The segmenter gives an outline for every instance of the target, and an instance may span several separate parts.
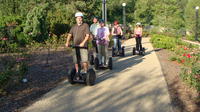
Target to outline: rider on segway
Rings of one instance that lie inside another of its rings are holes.
[[[93,23],[90,27],[90,31],[91,33],[90,38],[92,39],[92,43],[93,49],[94,50],[93,54],[90,55],[90,64],[93,65],[94,63],[94,59],[99,56],[96,55],[98,54],[98,50],[96,42],[97,40],[97,29],[100,28],[99,22],[97,17],[93,17]]]
[[[107,67],[108,65],[108,57],[109,59],[108,54],[108,47],[110,39],[109,40],[110,31],[109,33],[109,28],[105,26],[105,24],[104,20],[100,20],[99,22],[100,24],[100,28],[97,29],[97,38],[98,54],[99,58],[97,59],[99,59],[99,63],[100,67]]]
[[[83,22],[83,15],[81,12],[77,12],[75,15],[76,19],[76,24],[71,29],[69,33],[67,38],[66,47],[72,47],[73,49],[73,60],[75,64],[75,68],[72,68],[70,72],[70,74],[68,74],[68,79],[69,83],[73,84],[76,82],[85,83],[88,85],[93,85],[95,84],[96,76],[95,72],[91,67],[89,70],[88,65],[88,43],[90,32],[89,33],[89,28],[88,24],[84,23]],[[71,37],[73,40],[73,45],[70,44]],[[83,64],[83,70],[82,68],[81,64],[82,66]]]
[[[113,56],[122,55],[123,55],[122,46],[121,45],[121,41],[123,34],[122,28],[119,26],[119,22],[118,21],[114,21],[114,25],[111,32],[113,39],[114,43],[113,50],[113,54],[112,52]]]
[[[142,47],[142,35],[143,31],[142,26],[140,22],[138,22],[137,24],[136,22],[136,27],[134,29],[134,35],[136,42],[136,49],[134,46],[133,51],[133,55],[137,54],[142,55],[144,55],[145,50],[146,49]]]

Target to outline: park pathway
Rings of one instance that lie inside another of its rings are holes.
[[[67,80],[63,82],[57,87],[46,94],[31,105],[23,110],[23,112],[173,112],[168,91],[167,85],[162,72],[161,67],[155,52],[148,38],[143,38],[143,47],[148,48],[145,56],[132,55],[132,49],[135,42],[134,39],[130,39],[124,42],[126,54],[124,58],[118,57],[113,58],[114,62],[114,67],[112,71],[108,70],[101,71],[97,71],[97,80],[95,86],[87,86],[79,84],[73,85],[69,84]]]

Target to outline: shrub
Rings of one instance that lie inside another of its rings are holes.
[[[20,82],[23,77],[27,72],[28,70],[28,66],[26,62],[26,57],[23,57],[26,55],[19,55],[21,56],[17,56],[17,58],[13,57],[13,56],[2,57],[0,60],[3,63],[1,63],[3,67],[0,71],[0,94],[4,94],[3,90],[9,86],[10,85],[14,85]]]
[[[152,42],[154,47],[159,48],[167,49],[171,49],[175,48],[176,44],[179,40],[176,40],[176,38],[166,36],[162,35],[160,35],[154,34],[156,35],[152,35],[151,39],[151,43]]]
[[[187,83],[191,85],[193,87],[195,87],[199,92],[200,90],[200,63],[196,63],[195,65],[190,68],[185,68],[187,67],[183,68],[182,67],[182,72],[180,74],[181,78]]]

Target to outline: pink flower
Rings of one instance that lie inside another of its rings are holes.
[[[184,53],[183,56],[186,56],[186,53]]]
[[[189,58],[193,57],[189,54],[187,54],[187,57]]]
[[[4,40],[4,41],[9,39],[6,37],[4,37],[0,40]]]
[[[186,47],[184,47],[184,50],[188,50],[188,48]]]
[[[16,62],[20,62],[26,59],[24,58],[18,58],[17,57]]]

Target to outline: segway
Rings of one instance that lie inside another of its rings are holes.
[[[108,69],[112,70],[113,68],[112,56],[111,58],[110,56],[108,62],[106,66],[100,66],[98,56],[94,57],[95,56],[91,55],[90,60],[90,64],[93,65],[95,66],[93,67],[97,70],[102,69]],[[99,41],[104,41],[104,38],[99,38],[98,37]],[[98,49],[96,49],[96,54],[98,54]]]
[[[145,48],[143,46],[141,50],[140,49],[138,53],[136,53],[136,47],[133,47],[133,49],[132,54],[134,55],[138,54],[136,55],[140,55],[144,56],[145,54]]]
[[[113,46],[112,49],[112,57],[120,56],[123,57],[125,56],[125,46],[123,46],[122,45],[121,50],[116,50]]]
[[[78,83],[84,83],[88,85],[94,85],[95,83],[96,78],[96,74],[94,70],[91,68],[92,69],[88,69],[87,73],[85,73],[81,72],[81,62],[80,49],[87,49],[86,47],[74,46],[71,45],[70,47],[75,49],[77,61],[78,67],[78,71],[76,74],[76,69],[74,68],[73,67],[68,75],[68,79],[69,83],[73,84]]]
[[[112,57],[119,56],[120,56],[124,57],[125,55],[125,46],[120,46],[118,44],[120,40],[118,39],[117,43],[118,47],[118,48],[121,47],[121,50],[116,50],[113,46],[112,49]],[[119,37],[123,38],[120,36],[119,36]]]
[[[96,59],[97,55],[96,56],[96,57],[92,54],[91,54],[89,58],[90,64],[90,65],[94,65],[95,57]],[[95,49],[96,55],[97,53],[98,55],[98,47],[97,49],[96,39],[93,39],[92,42],[92,44]]]
[[[113,66],[112,57],[109,57],[108,64],[105,66],[101,66],[99,63],[99,59],[96,57],[94,61],[94,66],[96,70],[103,69],[108,69],[112,70],[113,68]]]

